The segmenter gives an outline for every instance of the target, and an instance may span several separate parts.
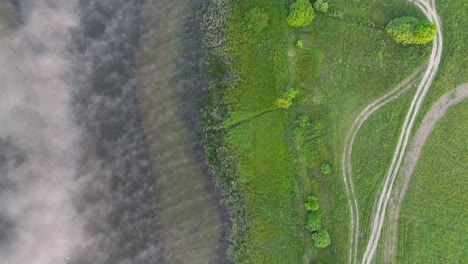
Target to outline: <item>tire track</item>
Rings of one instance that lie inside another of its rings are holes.
[[[445,114],[449,108],[461,102],[468,97],[468,84],[464,84],[441,98],[432,106],[430,110],[425,116],[417,132],[412,140],[410,151],[405,156],[405,165],[401,173],[403,178],[403,182],[399,189],[395,189],[392,196],[397,200],[390,204],[387,229],[389,234],[386,238],[385,259],[386,263],[394,262],[396,254],[398,227],[398,221],[402,204],[404,198],[413,172],[416,166],[423,147],[427,139],[438,122]]]
[[[360,128],[370,115],[391,101],[397,98],[402,94],[409,90],[412,86],[412,82],[419,77],[419,71],[414,73],[406,79],[395,88],[393,90],[379,98],[365,108],[354,121],[345,141],[345,147],[342,154],[342,158],[343,176],[345,183],[351,214],[351,227],[349,236],[350,238],[349,263],[356,263],[357,261],[358,229],[359,225],[359,210],[354,190],[354,184],[352,180],[352,168],[351,159],[352,149],[355,139]]]
[[[428,67],[418,88],[407,115],[394,155],[393,159],[386,176],[384,185],[373,215],[373,219],[370,238],[365,251],[362,262],[366,264],[371,263],[374,256],[379,241],[388,203],[396,176],[399,170],[415,120],[418,114],[424,99],[434,79],[440,63],[443,45],[442,30],[441,24],[435,9],[434,2],[429,3],[423,0],[415,0],[414,2],[419,9],[423,12],[428,19],[436,24],[438,31],[433,43],[433,47],[429,61]]]

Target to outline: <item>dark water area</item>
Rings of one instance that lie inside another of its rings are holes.
[[[0,15],[7,13],[19,23],[13,25],[0,25],[0,60],[8,63],[0,69],[0,147],[0,264],[48,264],[52,263],[87,264],[218,263],[226,263],[227,210],[219,204],[220,192],[213,186],[197,136],[198,119],[195,103],[203,83],[199,81],[197,31],[189,17],[194,12],[191,0],[69,0],[0,0]]]
[[[214,186],[211,176],[206,166],[201,145],[197,143],[199,120],[196,107],[197,97],[202,86],[199,80],[199,36],[194,18],[199,7],[191,0],[161,0],[157,1],[146,1],[142,11],[144,19],[144,33],[141,38],[141,45],[138,62],[138,88],[145,129],[157,178],[158,202],[161,206],[157,223],[166,258],[168,263],[225,263],[227,243],[226,239],[226,210],[220,204],[220,194]]]
[[[142,128],[136,94],[135,67],[135,53],[139,43],[141,18],[140,13],[141,1],[117,0],[110,1],[100,0],[83,0],[79,2],[80,16],[80,28],[74,33],[75,47],[77,58],[78,83],[81,88],[76,96],[76,110],[80,126],[85,127],[88,134],[90,155],[82,158],[84,167],[90,166],[98,159],[103,173],[93,177],[102,177],[100,184],[95,179],[90,181],[87,190],[77,204],[85,212],[91,210],[87,225],[88,232],[94,236],[92,243],[74,256],[72,263],[81,264],[98,263],[107,264],[126,263],[137,264],[160,263],[162,254],[158,243],[155,221],[157,217],[157,194],[155,190],[155,176],[151,168],[145,136]],[[105,185],[111,188],[102,190]]]

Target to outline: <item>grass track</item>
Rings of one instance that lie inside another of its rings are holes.
[[[423,16],[414,6],[404,1],[390,1],[383,4],[379,1],[330,1],[331,8],[337,10],[343,10],[346,18],[342,20],[319,14],[315,22],[315,39],[318,49],[322,56],[322,65],[318,78],[312,83],[313,89],[313,99],[316,104],[320,105],[323,123],[327,124],[328,140],[335,168],[340,168],[339,159],[342,153],[345,136],[351,125],[352,121],[365,106],[392,89],[400,82],[420,67],[428,55],[429,47],[405,47],[395,44],[382,30],[386,23],[397,16],[406,15]],[[325,218],[334,224],[331,229],[332,238],[338,237],[329,249],[319,252],[323,259],[327,259],[331,263],[345,263],[347,259],[348,240],[343,238],[343,234],[348,234],[349,226],[349,214],[340,170],[336,169],[333,174],[326,178],[318,178],[319,186],[325,194],[323,208]],[[359,18],[367,18],[375,24],[375,28],[359,23]],[[363,144],[375,145],[379,144],[375,137],[364,139]]]

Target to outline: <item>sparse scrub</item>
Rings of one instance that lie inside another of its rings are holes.
[[[298,93],[298,91],[294,89],[284,93],[283,94],[276,102],[276,106],[280,108],[287,109],[292,105],[293,101],[296,97]]]
[[[322,174],[327,175],[331,173],[331,168],[330,164],[326,163],[325,163],[321,165],[320,169]]]
[[[313,4],[315,10],[320,12],[324,13],[328,12],[329,5],[328,2],[324,2],[323,0],[317,0],[314,4],[314,6]]]

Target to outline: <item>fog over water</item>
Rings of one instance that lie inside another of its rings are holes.
[[[161,254],[154,223],[157,211],[154,176],[148,158],[148,153],[138,111],[135,92],[134,59],[139,37],[140,1],[134,0],[14,0],[20,21],[19,27],[0,38],[0,135],[0,263],[11,264],[89,263],[118,264],[160,263]]]

